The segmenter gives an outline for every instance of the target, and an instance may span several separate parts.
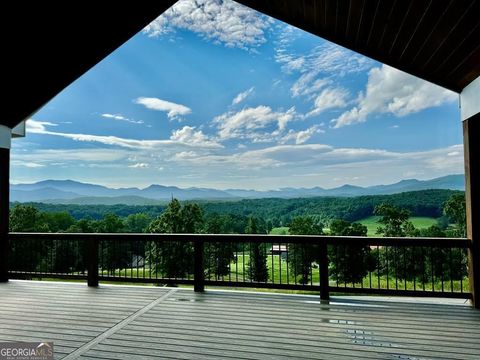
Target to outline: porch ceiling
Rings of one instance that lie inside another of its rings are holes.
[[[5,1],[0,5],[1,17],[0,25],[2,61],[1,82],[5,95],[2,105],[0,124],[12,127],[31,115],[84,73],[125,42],[174,3],[177,0],[171,0],[132,2],[108,2],[102,5],[98,2],[73,0],[62,2],[41,1],[25,2]]]
[[[480,0],[454,0],[446,1],[424,0],[255,0],[236,0],[243,4],[372,58],[455,91],[459,92],[480,74]],[[4,2],[1,6],[0,30],[2,35],[2,83],[6,97],[3,102],[0,124],[12,127],[27,118],[67,86],[127,40],[175,2],[175,0],[164,0],[152,2],[116,2],[114,6],[101,6],[97,3],[74,1],[60,3],[54,2]]]

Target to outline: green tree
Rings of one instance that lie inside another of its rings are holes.
[[[126,232],[131,233],[144,233],[151,222],[152,218],[148,214],[144,213],[129,214],[125,220],[125,224]],[[144,263],[146,259],[145,246],[145,241],[136,241],[133,245],[132,252],[135,258],[134,264],[137,266]]]
[[[236,261],[236,257],[234,255],[234,247],[235,245],[229,242],[220,242],[218,243],[206,242],[204,246],[205,252],[204,265],[207,278],[214,276],[214,278],[218,279],[229,274],[230,270],[230,265],[232,261]],[[228,233],[227,229],[229,217],[216,214],[212,214],[205,219],[204,228],[204,232],[207,234],[221,234]]]
[[[387,203],[383,203],[375,207],[374,214],[381,216],[379,222],[385,226],[377,228],[377,234],[381,234],[387,237],[405,237],[407,233],[412,232],[413,225],[408,220],[410,216],[410,212],[406,209],[401,208]]]
[[[110,239],[101,242],[100,246],[101,264],[102,269],[110,271],[114,271],[117,269],[124,269],[130,266],[132,262],[132,245],[127,241],[121,241],[114,239]],[[125,225],[122,219],[118,215],[111,213],[107,213],[103,219],[93,223],[92,224],[94,231],[100,233],[121,233],[125,231]]]
[[[370,246],[358,246],[352,245],[348,246],[334,245],[329,247],[329,273],[331,278],[337,280],[342,283],[360,283],[367,274],[375,268],[375,262],[372,256]],[[344,220],[336,220],[330,222],[330,234],[336,236],[358,236],[367,237],[367,227],[359,223],[350,223]]]
[[[43,264],[45,267],[45,260],[53,245],[52,241],[45,242],[41,241],[29,241],[15,241],[11,243],[9,257],[11,269],[21,271],[37,271]],[[37,209],[31,206],[18,204],[14,208],[10,210],[9,219],[9,231],[14,232],[49,232],[48,225],[42,221],[41,215]]]
[[[94,224],[94,229],[99,233],[121,233],[125,231],[125,225],[123,221],[119,216],[115,214],[110,213],[106,214],[104,218]]]
[[[252,281],[261,282],[265,282],[269,279],[269,274],[267,264],[267,248],[265,243],[251,242],[249,245],[249,255],[248,272],[249,276]],[[259,234],[259,228],[257,224],[257,219],[253,217],[249,217],[245,230],[245,234]]]
[[[38,213],[42,223],[46,224],[50,232],[64,232],[71,226],[75,224],[75,220],[71,214],[65,211],[60,212],[56,212],[48,213],[46,212]]]
[[[156,241],[149,243],[147,251],[151,269],[162,274],[165,278],[184,278],[187,274],[192,272],[193,266],[193,246],[188,242],[166,241],[158,242]],[[183,207],[177,199],[172,199],[163,213],[150,223],[146,232],[155,233],[196,233],[201,232],[203,221],[203,216],[202,211],[198,204],[187,204]]]
[[[451,232],[451,237],[466,237],[466,209],[465,194],[453,194],[445,203],[443,209],[444,213],[456,226],[455,230]]]
[[[418,247],[384,247],[379,250],[379,255],[381,259],[381,271],[387,276],[406,281],[421,280],[425,278],[425,267],[428,266],[428,260],[424,251]],[[383,203],[375,208],[374,213],[381,216],[380,223],[385,226],[377,228],[377,233],[389,237],[409,237],[418,235],[418,231],[409,220],[410,212],[406,209],[401,208],[390,204]]]
[[[10,210],[9,219],[9,232],[49,232],[48,226],[43,220],[40,212],[33,206],[17,204],[14,208]]]
[[[147,228],[151,222],[153,220],[152,219],[148,214],[144,213],[138,213],[134,214],[129,214],[125,220],[125,224],[126,232],[133,233],[144,233]]]
[[[313,264],[318,257],[318,246],[311,244],[289,244],[288,249],[288,256],[287,260],[290,264],[290,266],[293,271],[289,272],[302,284],[306,284],[310,281]],[[308,216],[301,216],[293,219],[289,225],[289,231],[291,235],[323,235],[323,225],[317,222],[315,222],[313,218]]]
[[[439,280],[459,280],[467,276],[467,264],[468,260],[466,254],[463,249],[453,248],[439,248],[441,247],[427,250],[425,256],[424,276],[429,281],[433,278]],[[446,237],[448,231],[442,230],[438,225],[433,225],[428,228],[418,230],[418,234],[415,236],[422,237],[439,238]]]
[[[66,231],[68,233],[94,233],[97,228],[96,224],[95,226],[95,221],[90,218],[86,217],[88,218],[81,219],[69,227]]]

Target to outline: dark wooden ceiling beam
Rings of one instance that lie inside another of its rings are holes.
[[[379,11],[380,5],[382,4],[382,1],[378,1],[376,2],[375,11],[373,17],[371,21],[370,28],[366,42],[366,47],[368,48],[375,28],[375,24],[378,23]],[[383,2],[384,4],[385,2],[385,1]]]
[[[460,40],[459,38],[453,36],[455,33],[455,31],[469,13],[475,3],[473,0],[465,9],[459,9],[459,17],[455,18],[451,17],[452,21],[448,28],[445,28],[443,32],[443,36],[438,38],[439,42],[435,48],[433,48],[428,57],[421,66],[422,71],[423,70],[430,66],[431,62],[435,59],[437,54],[443,49],[448,52],[453,50],[447,46],[449,42],[451,43]],[[472,22],[468,24],[465,24],[465,26],[471,26]],[[462,34],[459,35],[462,36]]]
[[[421,53],[423,53],[432,36],[435,34],[439,25],[448,13],[450,8],[455,2],[455,0],[451,0],[443,9],[438,7],[434,7],[432,8],[442,11],[436,15],[434,12],[428,20],[433,21],[433,25],[430,23],[425,24],[426,32],[422,34],[423,42],[415,48],[411,50],[414,51],[413,56],[407,65],[412,66],[416,62]]]
[[[425,18],[429,12],[431,8],[432,2],[435,0],[429,0],[426,6],[426,8],[420,11],[420,18],[416,17],[416,18],[411,19],[407,25],[407,27],[411,26],[413,30],[410,31],[406,36],[406,44],[399,49],[400,53],[399,58],[398,56],[399,61],[403,61],[402,60],[410,46],[414,43],[414,40],[420,38],[419,33],[419,29],[421,25],[425,23]]]
[[[412,20],[414,17],[412,13],[412,8],[417,9],[413,7],[413,1],[415,0],[411,0],[404,14],[398,14],[398,17],[402,19],[400,24],[394,35],[393,41],[391,43],[388,50],[388,55],[391,55],[394,50],[395,49],[400,47],[402,45],[398,46],[397,45],[397,40],[400,44],[401,43],[404,35],[403,33],[405,28],[405,24],[409,22],[408,20]]]
[[[378,23],[377,31],[373,31],[373,35],[378,34],[377,40],[373,42],[372,47],[373,51],[377,50],[378,51],[380,47],[384,40],[387,30],[392,18],[393,17],[398,6],[397,4],[399,0],[393,0],[392,2],[386,1],[379,1],[383,4],[387,4],[383,7],[384,11],[378,15],[378,19],[377,23]]]
[[[345,43],[348,43],[347,46],[355,46],[353,39],[355,39],[359,26],[360,21],[362,14],[361,14],[363,6],[365,0],[351,0],[349,5],[349,18],[347,26],[345,33],[337,34],[338,37],[345,39]]]

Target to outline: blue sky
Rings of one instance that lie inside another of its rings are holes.
[[[69,179],[118,187],[144,187],[153,183],[189,187],[274,189],[284,187],[336,187],[346,183],[364,186],[389,183],[408,178],[424,179],[463,172],[463,151],[457,94],[448,91],[255,12],[232,1],[208,0],[180,0],[176,5],[53,99],[27,122],[27,138],[14,140],[12,150],[12,183],[31,182],[47,179]]]

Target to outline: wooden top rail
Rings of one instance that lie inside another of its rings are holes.
[[[133,233],[9,233],[9,239],[14,240],[96,240],[158,241],[186,241],[194,243],[197,242],[225,242],[282,243],[321,244],[336,245],[354,245],[387,246],[410,247],[408,246],[429,247],[460,248],[470,248],[471,244],[471,240],[464,238],[431,238],[409,237],[367,237],[345,236],[313,235],[276,235],[254,234],[155,234]]]

